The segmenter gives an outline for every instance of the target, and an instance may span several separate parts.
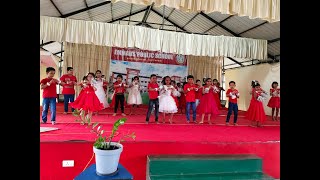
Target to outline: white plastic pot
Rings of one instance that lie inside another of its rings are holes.
[[[118,165],[120,157],[120,155],[123,150],[123,146],[120,144],[115,142],[111,142],[111,145],[114,145],[118,147],[118,149],[112,150],[103,150],[97,149],[94,147],[93,146],[93,150],[95,154],[96,168],[96,172],[97,174],[102,176],[105,175],[109,175],[115,173],[117,170]]]

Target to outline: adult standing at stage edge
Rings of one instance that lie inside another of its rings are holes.
[[[73,75],[73,68],[71,67],[67,67],[67,74],[65,74],[60,78],[61,84],[63,88],[62,91],[63,96],[64,94],[64,114],[67,114],[68,112],[68,106],[69,102],[74,102],[75,92],[74,86],[75,86],[77,82],[77,78]],[[74,111],[74,108],[71,108],[72,112]]]

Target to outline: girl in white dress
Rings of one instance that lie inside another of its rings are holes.
[[[138,105],[142,104],[142,98],[140,92],[140,85],[139,78],[140,77],[136,76],[132,78],[132,81],[130,85],[128,91],[129,91],[127,104],[131,105],[130,112],[129,116],[130,114],[131,116],[133,111],[134,113],[137,106],[138,108]]]
[[[162,112],[163,114],[163,123],[165,123],[165,117],[166,113],[170,113],[170,117],[169,121],[171,125],[172,124],[172,120],[173,114],[177,112],[178,111],[174,98],[171,96],[173,95],[177,96],[178,94],[175,92],[177,91],[171,84],[171,79],[169,76],[165,76],[163,79],[162,84],[164,84],[159,87],[160,91],[159,102],[159,112]]]
[[[97,91],[96,89],[95,93],[100,101],[102,104],[103,102],[104,109],[108,107],[109,107],[109,105],[107,101],[106,95],[106,91],[105,90],[107,86],[108,82],[105,79],[101,78],[101,74],[102,75],[100,70],[97,70],[95,74],[96,77],[94,83],[94,87],[96,87]]]

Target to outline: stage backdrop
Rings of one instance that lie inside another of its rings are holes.
[[[113,47],[111,52],[110,75],[110,82],[116,82],[116,76],[120,73],[123,77],[124,81],[130,84],[134,76],[139,76],[139,79],[142,86],[141,93],[143,101],[143,104],[147,104],[148,102],[147,86],[149,82],[151,74],[156,74],[158,83],[160,86],[163,76],[169,76],[178,83],[186,82],[185,81],[187,74],[187,59],[185,55],[180,55],[168,53],[153,51],[144,50],[133,48],[121,48]],[[111,94],[113,93],[113,89],[111,87],[109,93]]]

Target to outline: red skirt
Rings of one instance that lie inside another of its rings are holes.
[[[186,98],[185,94],[181,92],[180,101],[179,102],[179,106],[177,106],[181,108],[179,109],[185,109],[186,107]]]
[[[246,118],[249,120],[254,121],[258,121],[262,123],[266,120],[266,115],[264,110],[263,103],[257,100],[253,99],[252,98],[248,109],[246,113]]]
[[[280,108],[280,97],[271,97],[267,105],[268,107],[273,108]]]
[[[103,103],[100,103],[100,101],[96,95],[94,91],[90,91],[85,90],[81,91],[79,95],[74,102],[71,102],[70,105],[73,108],[78,109],[82,109],[86,111],[87,110],[94,112],[95,111],[99,111],[103,109],[104,108]]]
[[[219,95],[218,93],[213,93],[215,102],[216,102],[217,106],[219,110],[222,109]]]
[[[205,114],[218,115],[219,113],[219,111],[216,103],[214,98],[214,94],[212,93],[208,93],[206,94],[205,94],[201,97],[200,102],[197,108],[197,113],[201,114]]]

